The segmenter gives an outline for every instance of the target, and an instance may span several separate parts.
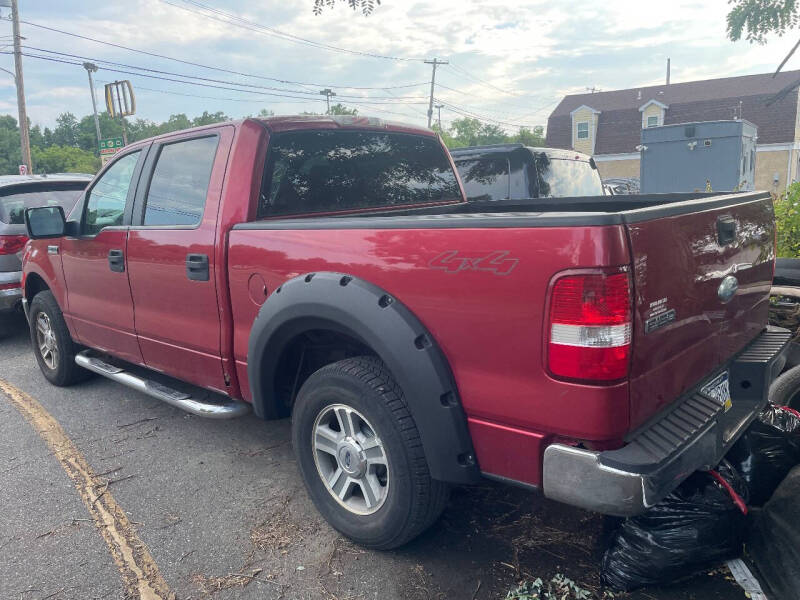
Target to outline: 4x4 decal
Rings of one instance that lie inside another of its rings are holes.
[[[459,250],[450,250],[441,253],[428,263],[431,268],[444,270],[449,273],[455,273],[468,270],[483,271],[488,271],[498,275],[508,275],[517,265],[520,259],[514,258],[507,258],[510,253],[509,251],[495,251],[485,256],[479,257],[473,257],[459,256]]]

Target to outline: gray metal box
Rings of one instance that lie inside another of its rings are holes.
[[[749,192],[754,189],[757,130],[756,125],[744,120],[728,120],[677,124],[642,129],[641,148],[640,177],[641,193],[663,193],[705,191],[708,180],[713,191],[730,191],[736,189]]]

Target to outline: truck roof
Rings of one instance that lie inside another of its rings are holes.
[[[341,129],[366,129],[395,131],[435,137],[436,133],[429,129],[405,123],[390,121],[378,118],[366,116],[334,115],[295,115],[291,116],[279,116],[257,119],[265,124],[271,131],[281,131],[324,128]]]
[[[468,156],[495,154],[501,154],[522,148],[530,150],[532,152],[543,153],[552,158],[590,161],[590,156],[577,151],[546,147],[537,147],[527,146],[521,143],[511,143],[509,144],[498,144],[456,148],[450,150],[452,157],[456,159],[460,157],[464,158]]]
[[[93,178],[93,174],[75,173],[55,173],[53,174],[41,175],[37,174],[31,175],[0,175],[0,188],[5,187],[33,183],[41,183],[43,184],[57,182],[88,182]]]
[[[383,130],[435,137],[437,134],[429,129],[409,124],[389,121],[378,118],[366,116],[332,115],[290,115],[259,118],[249,118],[211,124],[162,134],[130,143],[128,147],[166,138],[192,131],[201,131],[225,124],[233,125],[238,127],[247,122],[260,123],[273,132],[310,129],[358,129]]]

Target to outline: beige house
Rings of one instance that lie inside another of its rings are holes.
[[[800,71],[790,71],[773,78],[772,74],[754,75],[566,96],[548,118],[547,146],[570,149],[593,155],[603,178],[614,177],[639,177],[640,155],[638,149],[642,128],[681,123],[743,118],[758,126],[756,170],[756,188],[780,192],[790,183],[800,180],[800,115],[798,89],[791,84],[800,81]]]

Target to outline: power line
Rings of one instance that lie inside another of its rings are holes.
[[[193,0],[184,0],[185,3],[195,7],[195,9],[177,4],[169,0],[160,0],[164,3],[179,9],[213,20],[296,43],[330,51],[366,57],[398,61],[415,62],[422,62],[426,59],[413,57],[399,57],[354,50],[314,41],[281,31],[275,28],[261,24]]]
[[[20,22],[29,26],[112,47],[123,50],[172,61],[187,65],[230,74],[294,85],[305,85],[315,87],[328,87],[341,89],[364,90],[379,90],[413,88],[427,85],[427,81],[417,83],[380,87],[333,85],[324,84],[313,82],[303,82],[271,77],[238,71],[204,64],[172,57],[95,38],[23,20]]]
[[[517,127],[533,128],[539,126],[537,125],[511,122],[494,119],[474,112],[470,110],[447,102],[437,97],[436,100],[443,104],[452,111],[462,115],[502,125]]]
[[[142,91],[159,93],[178,96],[213,100],[252,103],[289,104],[318,104],[319,100],[305,100],[275,101],[269,98],[240,98],[224,97],[200,95],[161,89],[150,88],[137,85],[135,90],[138,92]],[[112,82],[104,80],[95,80],[99,83],[103,84]]]
[[[90,60],[100,63],[144,72],[183,78],[230,86],[237,86],[241,88],[253,88],[259,90],[267,90],[295,94],[314,96],[315,92],[303,90],[296,90],[225,80],[209,78],[187,74],[148,68],[134,65],[68,53],[61,52],[25,45],[25,49],[81,60]],[[426,98],[423,96],[400,96],[398,100],[420,100]],[[362,99],[368,96],[359,96],[341,95],[340,97],[347,99]],[[117,71],[119,72],[132,74],[128,71]],[[107,70],[114,70],[107,67],[102,67]],[[41,56],[30,55],[37,58]],[[142,73],[132,73],[137,74],[145,75]]]
[[[461,75],[478,83],[479,84],[492,89],[498,92],[508,95],[518,97],[521,95],[517,93],[505,90],[479,78],[466,70],[450,62],[450,68],[461,74]]]
[[[238,88],[222,85],[215,85],[208,83],[204,83],[179,79],[120,69],[104,67],[102,68],[107,71],[166,81],[209,88],[270,96],[292,98],[306,100],[309,96],[299,96],[295,95],[266,92],[255,90]],[[81,66],[82,62],[77,62],[73,60],[63,59],[27,53],[23,53],[24,56],[37,59],[51,62]],[[348,104],[359,104],[358,100],[348,100]],[[402,104],[413,104],[424,105],[424,102],[410,103],[401,103]],[[387,104],[398,104],[395,102],[377,102]],[[0,52],[0,54],[10,54],[10,52]]]

